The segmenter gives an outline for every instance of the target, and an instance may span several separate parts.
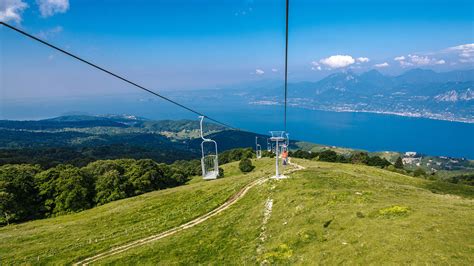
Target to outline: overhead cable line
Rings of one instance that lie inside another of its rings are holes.
[[[289,0],[286,0],[286,34],[285,53],[285,82],[284,89],[285,87],[284,110],[284,130],[286,133],[287,129],[287,96],[288,76],[288,30],[289,10]]]
[[[8,24],[4,22],[0,22],[3,25],[29,38],[41,43],[62,53],[67,55],[88,65],[121,80],[138,88],[142,90],[152,94],[162,99],[180,107],[191,112],[200,116],[203,116],[212,121],[231,129],[240,130],[225,123],[221,122],[206,115],[191,108],[177,102],[173,100],[136,83],[131,81],[128,79],[112,72],[91,62],[62,49],[52,44],[38,38],[26,32]]]

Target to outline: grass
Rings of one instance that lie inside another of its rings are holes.
[[[279,181],[270,181],[254,189],[242,200],[223,214],[178,235],[108,258],[100,262],[106,264],[225,264],[258,264],[262,263],[291,264],[389,263],[394,264],[404,263],[427,264],[442,263],[471,264],[474,259],[474,215],[472,199],[454,195],[433,193],[425,187],[432,182],[365,166],[294,160],[306,166],[306,170],[292,174],[290,179]],[[262,225],[265,202],[269,198],[273,199],[273,208],[271,216],[266,225]],[[266,237],[261,241],[262,231]],[[469,195],[469,190],[461,193]]]
[[[474,219],[473,188],[415,178],[367,166],[329,163],[293,159],[307,169],[292,174],[290,179],[282,180],[271,180],[250,190],[246,196],[230,208],[201,224],[172,236],[98,261],[102,264],[162,264],[223,264],[227,265],[271,263],[282,264],[339,264],[343,263],[370,264],[471,264],[474,260]],[[135,239],[157,233],[189,220],[215,207],[249,181],[261,176],[270,175],[274,160],[265,159],[257,161],[257,168],[251,174],[241,175],[236,163],[225,165],[226,179],[203,183],[197,179],[186,186],[150,193],[137,197],[108,204],[82,213],[0,228],[0,261],[5,264],[36,263],[45,263],[65,264]],[[265,204],[269,198],[273,200],[273,207],[267,223],[263,225]]]
[[[257,165],[258,169],[250,174],[242,175],[238,169],[238,162],[229,164],[223,166],[226,177],[210,182],[203,181],[198,177],[191,181],[189,185],[149,193],[139,196],[114,202],[75,214],[34,221],[16,225],[11,225],[0,228],[0,264],[66,264],[108,249],[112,246],[123,244],[137,239],[164,231],[193,219],[213,209],[222,203],[250,181],[262,176],[269,175],[271,161],[258,161]]]

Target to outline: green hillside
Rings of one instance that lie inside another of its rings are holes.
[[[325,263],[436,263],[471,264],[474,259],[474,220],[473,187],[415,178],[372,167],[301,160],[293,160],[307,169],[292,173],[290,180],[271,180],[251,188],[245,196],[225,211],[193,227],[154,242],[103,259],[98,263],[137,264],[205,264],[218,262],[223,264],[296,263],[300,264]],[[150,193],[114,202],[78,213],[0,228],[0,261],[4,264],[53,264],[72,263],[133,241],[159,233],[182,224],[206,213],[220,205],[245,185],[258,178],[271,175],[274,160],[269,159],[254,161],[257,167],[251,174],[240,174],[237,162],[224,165],[226,178],[203,183],[198,177],[185,186]]]

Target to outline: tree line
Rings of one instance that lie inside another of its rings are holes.
[[[383,168],[392,165],[389,161],[384,158],[377,156],[371,156],[366,152],[357,152],[353,153],[349,156],[339,154],[332,150],[326,150],[319,152],[309,152],[301,150],[296,151],[288,153],[291,157],[309,159],[316,159],[320,161],[329,162],[348,163],[357,164],[361,164]]]
[[[23,164],[11,164],[0,166],[0,225],[60,215],[84,210],[116,200],[138,195],[152,191],[179,186],[187,182],[190,177],[200,173],[200,166],[199,161],[181,161],[168,165],[148,159],[137,160],[133,159],[120,159],[116,160],[101,160],[90,163],[84,167],[78,167],[66,164],[60,164],[44,171],[39,165]]]
[[[201,166],[199,160],[180,160],[170,164],[158,163],[150,159],[117,159],[113,160],[99,160],[91,162],[83,166],[77,166],[70,164],[57,164],[53,167],[45,168],[38,164],[5,164],[0,166],[0,225],[56,216],[81,211],[113,201],[130,197],[157,190],[174,187],[185,184],[193,176],[201,176]],[[248,164],[248,159],[254,157],[254,151],[250,148],[240,148],[222,152],[219,156],[219,164],[243,160]],[[253,168],[250,161],[250,166],[245,165],[244,170],[250,172]],[[219,178],[225,177],[223,169],[219,168]]]

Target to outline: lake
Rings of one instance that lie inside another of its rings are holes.
[[[474,124],[370,113],[336,112],[316,111],[297,108],[289,108],[287,129],[291,138],[315,143],[376,151],[414,151],[431,155],[474,158]],[[126,98],[114,98],[72,99],[53,102],[32,101],[3,102],[0,111],[0,119],[38,119],[56,116],[72,111],[85,112],[93,114],[131,114],[152,119],[197,119],[197,115],[181,110],[163,101],[146,98],[139,99],[134,97]],[[283,130],[283,106],[264,106],[244,104],[238,101],[232,102],[210,99],[203,104],[204,100],[195,101],[188,99],[183,102],[217,119],[245,130],[266,134],[271,130]]]

